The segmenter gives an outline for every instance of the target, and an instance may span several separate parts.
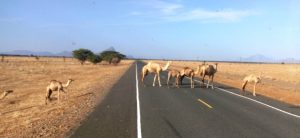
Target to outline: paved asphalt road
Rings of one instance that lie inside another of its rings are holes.
[[[153,138],[168,137],[172,138],[181,137],[195,138],[202,137],[258,137],[268,138],[281,137],[286,138],[293,137],[300,138],[300,118],[278,111],[266,106],[250,100],[223,91],[219,89],[210,90],[199,86],[199,82],[196,82],[197,88],[191,89],[186,78],[182,88],[166,88],[166,73],[163,73],[161,79],[163,87],[152,87],[153,75],[146,76],[146,88],[139,82],[139,92],[141,132],[142,137],[147,138]],[[136,69],[134,64],[113,88],[106,98],[73,134],[71,137],[103,137],[107,138],[126,137],[137,137],[137,112],[136,89]],[[255,98],[249,93],[243,96],[262,102],[271,106],[276,107],[293,114],[300,115],[300,108],[269,99],[259,95]],[[217,87],[239,94],[239,90],[220,84],[216,84]],[[139,81],[140,80],[140,73],[143,63],[139,62],[137,63]]]

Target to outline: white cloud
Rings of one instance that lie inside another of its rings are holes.
[[[167,15],[172,14],[177,13],[175,12],[184,6],[177,4],[170,4],[172,5],[168,5],[161,7],[161,11],[165,14],[169,14]]]
[[[168,16],[164,17],[166,19],[170,21],[187,21],[191,20],[208,21],[234,21],[239,20],[244,17],[249,16],[257,15],[258,13],[253,11],[245,10],[228,10],[212,11],[201,9],[193,9],[193,10],[182,12],[176,15],[172,16]]]
[[[151,1],[143,2],[142,5],[146,6],[147,11],[139,12],[136,11],[131,13],[130,15],[141,16],[149,17],[153,18],[162,19],[165,21],[177,22],[182,21],[192,21],[211,22],[231,22],[240,20],[245,17],[251,16],[258,15],[258,12],[251,10],[240,10],[228,9],[214,10],[210,10],[199,8],[189,9],[183,5],[179,3],[174,3],[166,2],[159,0],[153,0]]]

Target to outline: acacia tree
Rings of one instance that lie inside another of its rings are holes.
[[[96,64],[102,61],[101,57],[99,56],[101,55],[97,55],[93,53],[94,54],[89,55],[87,58],[87,60],[94,64]]]
[[[112,62],[112,60],[117,58],[120,59],[119,61],[122,59],[126,58],[126,56],[116,51],[102,51],[104,52],[100,53],[100,58],[101,56],[102,60],[107,61],[110,65]]]
[[[74,58],[78,59],[81,64],[82,66],[83,64],[88,58],[89,57],[90,57],[95,54],[91,51],[90,50],[81,48],[82,49],[79,49],[72,51],[73,55]]]

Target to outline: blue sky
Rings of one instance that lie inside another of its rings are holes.
[[[208,0],[206,1],[196,0],[99,0],[10,0],[0,2],[0,52],[15,50],[48,51],[56,52],[69,51],[79,48],[86,48],[99,52],[107,48],[112,46],[120,52],[137,57],[154,58],[191,59],[222,60],[229,60],[256,54],[262,54],[269,57],[277,59],[286,58],[290,57],[300,59],[300,1],[286,0],[251,0],[247,1],[241,0]]]

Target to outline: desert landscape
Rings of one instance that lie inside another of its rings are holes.
[[[68,136],[68,132],[77,127],[90,114],[93,109],[106,95],[108,91],[127,70],[134,61],[130,60],[124,60],[117,65],[110,65],[104,62],[99,64],[86,63],[82,65],[75,59],[71,58],[39,57],[41,58],[29,57],[16,57],[10,56],[4,58],[3,62],[0,62],[0,68],[1,72],[0,85],[1,94],[6,90],[13,90],[7,96],[0,100],[0,110],[1,120],[0,137],[20,137],[24,136],[35,137],[63,137]],[[213,81],[237,88],[241,88],[242,84],[242,80],[246,75],[262,73],[262,81],[257,87],[257,94],[266,96],[281,101],[298,106],[300,105],[300,79],[300,65],[296,64],[275,64],[243,63],[227,63],[219,62],[217,72]],[[67,93],[61,93],[60,103],[58,103],[57,96],[57,92],[53,92],[51,98],[51,102],[45,105],[46,88],[53,79],[61,81],[64,85],[69,78],[74,80],[66,90]],[[172,61],[169,70],[172,69],[180,70],[184,67],[189,67],[196,70],[197,66],[204,62]],[[253,91],[252,83],[247,87],[247,91]],[[155,61],[162,65],[166,64],[166,61]],[[209,62],[206,64],[214,64],[214,62]],[[195,75],[198,80],[200,75]],[[196,81],[195,85],[200,85]],[[144,61],[149,63],[149,60]]]
[[[241,89],[244,77],[250,74],[258,75],[262,74],[262,82],[257,85],[257,93],[277,100],[299,106],[300,104],[300,64],[274,64],[252,63],[234,63],[218,62],[218,69],[214,79],[214,81],[220,83],[233,87]],[[189,67],[196,70],[197,66],[203,64],[203,62],[181,61],[173,61],[169,69],[175,69],[180,70],[184,67]],[[252,92],[253,88],[253,84],[248,84],[246,90]],[[167,63],[166,61],[155,61],[163,65]],[[207,64],[213,64],[216,62],[207,62]],[[195,76],[199,79],[199,75]],[[199,85],[197,82],[194,84]]]
[[[38,59],[34,57],[14,57],[10,56],[4,58],[2,62],[0,62],[0,87],[1,93],[6,90],[13,90],[13,92],[9,94],[0,101],[0,137],[65,137],[70,130],[80,124],[80,123],[106,95],[108,91],[128,69],[133,62],[129,60],[124,60],[117,65],[110,65],[103,63],[95,65],[88,63],[81,65],[76,59],[70,58],[39,57]],[[51,97],[51,102],[45,105],[46,88],[53,79],[60,81],[65,84],[69,78],[74,80],[66,90],[67,93],[61,93],[60,104],[57,100],[57,92],[54,91]]]

